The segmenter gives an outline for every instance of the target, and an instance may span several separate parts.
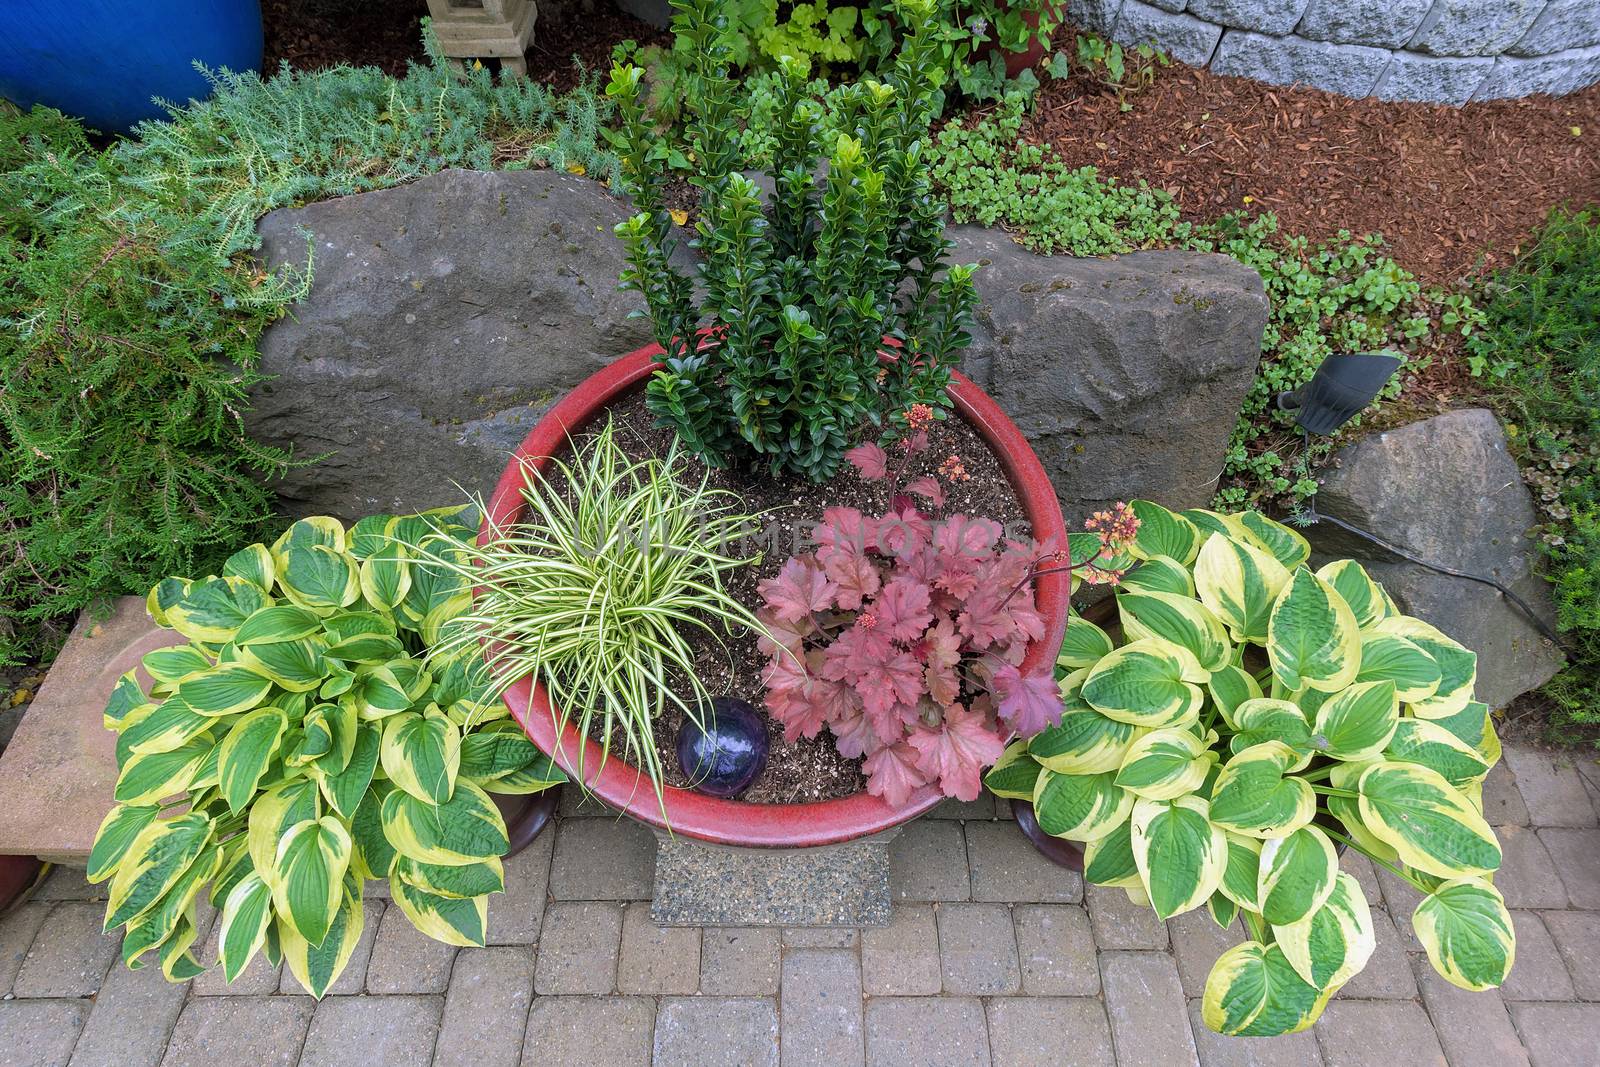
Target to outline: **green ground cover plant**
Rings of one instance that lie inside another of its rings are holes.
[[[1600,719],[1600,210],[1592,207],[1577,211],[1557,210],[1518,263],[1496,275],[1481,297],[1486,324],[1468,343],[1472,369],[1484,380],[1486,396],[1499,409],[1544,521],[1540,534],[1556,604],[1559,627],[1568,641],[1569,666],[1541,690],[1555,705],[1551,728],[1558,740],[1596,737]]]
[[[61,635],[61,620],[100,597],[139,591],[165,573],[203,573],[218,563],[226,547],[253,539],[270,513],[271,496],[262,479],[299,458],[259,448],[245,434],[241,415],[255,375],[255,342],[262,329],[305,291],[314,263],[268,275],[250,258],[256,218],[273,208],[398,184],[448,167],[499,168],[554,166],[610,180],[617,163],[599,135],[612,116],[610,104],[589,85],[563,97],[524,79],[498,83],[486,69],[453,78],[429,44],[432,61],[396,79],[374,69],[286,70],[272,78],[218,73],[214,98],[139,128],[135,137],[99,148],[78,124],[46,109],[24,114],[0,107],[0,664],[46,655]]]

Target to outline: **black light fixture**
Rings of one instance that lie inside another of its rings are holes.
[[[1308,434],[1330,434],[1373,402],[1403,361],[1398,356],[1382,353],[1335,354],[1328,355],[1317,369],[1311,381],[1294,391],[1279,393],[1275,401],[1279,410],[1298,410],[1297,425]]]

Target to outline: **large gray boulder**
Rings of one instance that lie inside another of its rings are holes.
[[[1258,274],[1227,256],[1184,252],[1143,252],[1100,260],[1036,256],[995,230],[966,226],[953,228],[955,262],[979,262],[978,284],[982,300],[966,369],[1022,428],[1051,476],[1070,524],[1116,499],[1148,498],[1176,508],[1209,504],[1216,487],[1228,441],[1257,365],[1269,305]]]
[[[1505,435],[1492,411],[1464,408],[1363,438],[1334,454],[1315,502],[1317,511],[1346,521],[1427,562],[1456,571],[1491,578],[1514,591],[1551,626],[1554,615],[1545,581],[1536,573],[1537,550],[1526,532],[1538,522],[1532,499],[1508,450]],[[1439,574],[1324,522],[1305,530],[1319,556],[1357,558],[1407,612],[1427,620],[1478,653],[1478,699],[1498,707],[1546,682],[1563,664],[1559,650],[1496,588],[1476,581]]]

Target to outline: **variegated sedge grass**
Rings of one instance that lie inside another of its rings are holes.
[[[697,674],[694,654],[683,634],[696,628],[721,641],[737,627],[765,634],[767,629],[726,590],[725,575],[760,558],[736,553],[753,532],[756,517],[736,510],[737,494],[710,486],[708,473],[693,481],[675,444],[665,459],[632,460],[621,450],[610,420],[597,434],[575,442],[570,460],[552,459],[544,472],[523,461],[525,513],[520,522],[495,529],[485,545],[449,537],[432,538],[420,552],[424,559],[464,576],[476,590],[473,604],[430,649],[429,658],[445,657],[480,642],[493,651],[489,702],[497,701],[515,680],[532,674],[545,685],[561,731],[575,720],[580,736],[591,736],[598,715],[604,766],[617,733],[623,739],[623,756],[649,777],[659,803],[664,803],[663,772],[651,725],[673,704],[698,724],[712,697]],[[589,780],[581,745],[573,758],[580,782]],[[674,692],[672,678],[687,679],[690,693]]]

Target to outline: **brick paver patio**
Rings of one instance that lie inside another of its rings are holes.
[[[905,831],[895,845],[893,924],[873,930],[658,929],[649,922],[651,835],[632,823],[567,810],[554,829],[507,865],[508,894],[492,899],[490,947],[457,951],[423,939],[386,900],[368,900],[366,932],[347,973],[320,1004],[260,962],[229,988],[210,974],[188,985],[168,986],[154,966],[130,973],[118,961],[117,941],[100,933],[100,890],[64,868],[0,925],[0,1067],[266,1064],[626,1065],[995,1065],[1185,1065],[1581,1067],[1600,1063],[1600,771],[1593,763],[1511,746],[1485,788],[1485,804],[1505,843],[1506,865],[1499,880],[1519,931],[1516,970],[1502,991],[1470,995],[1437,978],[1408,929],[1414,893],[1356,856],[1345,857],[1373,904],[1380,945],[1367,969],[1344,988],[1312,1032],[1266,1042],[1221,1039],[1199,1024],[1199,997],[1212,960],[1237,939],[1197,911],[1163,926],[1116,891],[1094,889],[1038,859],[994,801],[948,806]]]

